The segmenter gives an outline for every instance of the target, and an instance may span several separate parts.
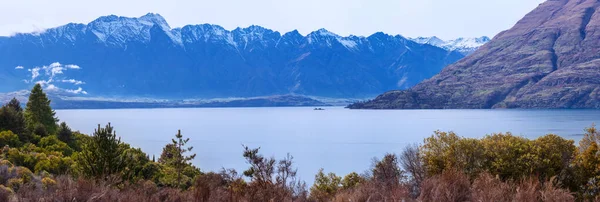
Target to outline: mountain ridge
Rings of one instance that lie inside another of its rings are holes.
[[[10,37],[0,37],[0,79],[0,93],[28,89],[33,83],[42,82],[46,88],[77,92],[87,92],[95,96],[116,97],[125,95],[162,98],[195,98],[248,97],[291,94],[339,98],[364,98],[389,90],[409,87],[432,76],[446,66],[464,57],[462,54],[427,45],[418,44],[400,35],[390,35],[378,32],[366,37],[351,36],[343,37],[322,28],[304,36],[297,31],[282,33],[258,26],[228,30],[220,26],[211,24],[189,25],[173,29],[159,14],[148,14],[138,18],[122,17],[113,15],[101,17],[87,24],[72,23],[33,34],[20,33]],[[37,77],[33,77],[32,70],[49,66],[56,63],[71,64],[82,67],[76,70],[62,71],[57,76],[42,73]],[[58,79],[83,81],[84,85],[73,85],[69,83],[56,83]]]

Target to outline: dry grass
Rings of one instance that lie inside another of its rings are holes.
[[[514,195],[514,190],[513,186],[500,180],[498,177],[495,177],[488,173],[483,173],[474,181],[471,187],[471,201],[479,201],[483,202],[487,201],[502,202],[511,202]]]
[[[455,202],[459,202],[468,201],[470,196],[470,188],[471,184],[468,178],[464,173],[453,170],[446,170],[441,175],[435,176],[425,180],[422,184],[421,189],[421,194],[419,197],[419,201],[438,201]]]

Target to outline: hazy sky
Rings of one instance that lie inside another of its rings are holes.
[[[87,23],[100,16],[112,14],[135,17],[151,12],[158,13],[165,17],[172,27],[180,27],[187,24],[197,24],[206,23],[217,24],[231,30],[237,27],[245,27],[254,24],[282,32],[298,29],[303,35],[322,27],[344,36],[352,34],[365,36],[380,31],[392,34],[399,34],[410,37],[435,35],[447,39],[459,37],[472,37],[486,35],[491,37],[501,31],[510,28],[521,18],[544,0],[159,0],[0,0],[0,35],[4,36],[19,32],[38,31],[72,22]]]

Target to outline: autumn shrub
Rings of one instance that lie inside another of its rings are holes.
[[[540,197],[541,201],[548,202],[566,202],[575,201],[574,193],[572,193],[568,190],[557,187],[555,184],[550,181],[546,182],[540,191]]]
[[[449,169],[442,172],[442,174],[431,177],[425,180],[422,185],[421,189],[421,193],[419,197],[419,201],[438,201],[455,202],[459,202],[468,201],[470,196],[470,191],[471,184],[467,176],[463,172],[452,169]]]
[[[250,167],[243,172],[244,176],[249,178],[250,182],[248,183],[246,195],[248,200],[253,201],[287,201],[302,200],[306,196],[305,185],[296,179],[297,169],[293,165],[293,157],[288,154],[285,158],[278,161],[272,157],[268,158],[259,153],[260,148],[251,149],[245,146],[243,155],[247,163]]]
[[[476,178],[471,187],[471,201],[484,201],[505,202],[511,202],[514,195],[514,186],[499,179],[499,177],[494,176],[488,173],[482,173]]]
[[[225,201],[229,201],[236,198],[233,194],[232,190],[228,190],[228,183],[226,179],[220,174],[210,172],[197,177],[194,188],[192,190],[193,197],[199,202],[209,202],[216,201],[214,202]]]

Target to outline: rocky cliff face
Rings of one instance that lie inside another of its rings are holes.
[[[390,91],[369,102],[353,104],[349,108],[396,109],[441,108],[600,108],[600,47],[600,0],[548,0],[523,18],[511,29],[503,32],[469,56],[447,67],[439,74],[405,91]]]

